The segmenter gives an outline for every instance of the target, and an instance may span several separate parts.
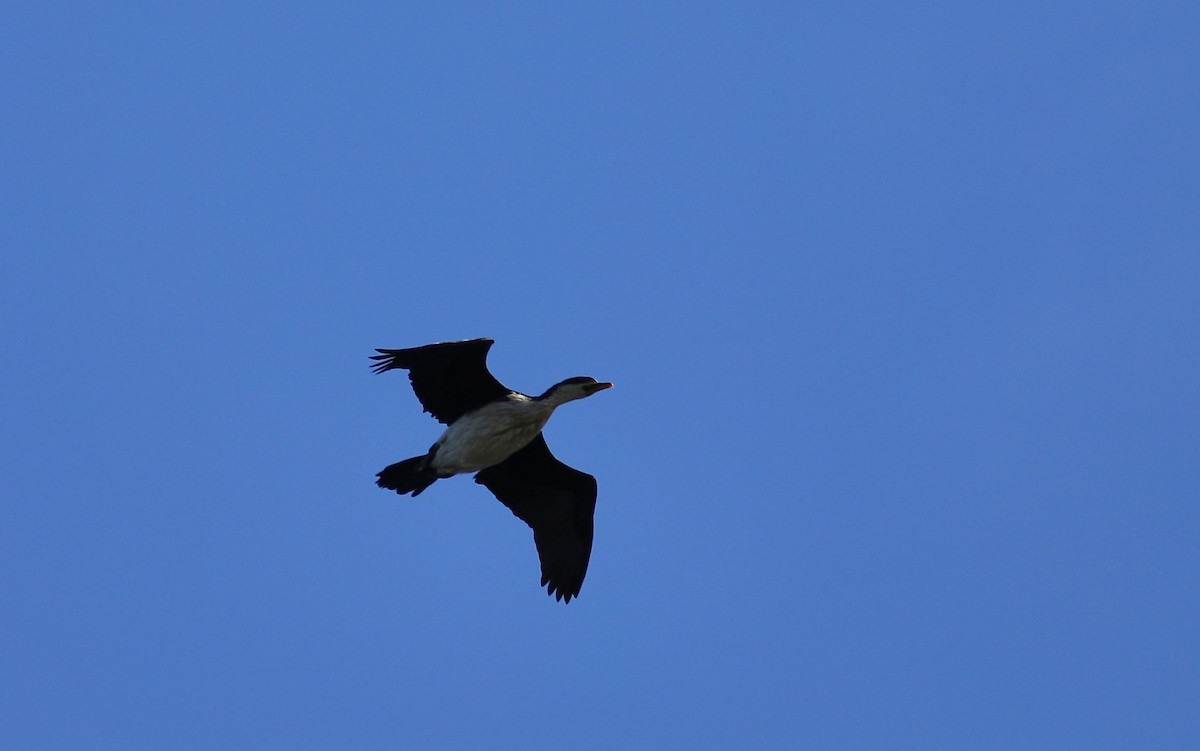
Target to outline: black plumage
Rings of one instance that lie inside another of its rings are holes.
[[[532,528],[542,570],[541,585],[548,587],[548,593],[568,601],[579,594],[588,566],[593,540],[593,520],[597,494],[597,483],[593,476],[570,467],[554,457],[540,433],[533,441],[501,463],[481,471],[475,476],[475,482],[484,485],[519,518]]]
[[[511,392],[498,382],[487,369],[486,356],[494,340],[482,338],[467,341],[433,344],[407,349],[376,349],[381,354],[370,357],[377,362],[371,368],[378,374],[394,369],[407,369],[415,393],[426,412],[443,424],[451,424],[462,416],[492,401],[503,398]]]

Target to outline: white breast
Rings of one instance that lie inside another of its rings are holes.
[[[506,400],[491,403],[462,417],[451,425],[438,440],[432,468],[441,476],[478,471],[502,462],[515,452],[529,443],[542,429],[554,410],[554,406],[519,394],[512,394]]]

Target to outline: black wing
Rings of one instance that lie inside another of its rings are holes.
[[[463,415],[492,401],[502,398],[511,392],[491,375],[486,364],[487,353],[493,343],[491,339],[481,338],[467,341],[433,344],[407,349],[376,349],[380,354],[370,358],[376,361],[372,366],[374,372],[381,373],[394,369],[408,369],[413,389],[425,410],[442,423],[450,424]]]
[[[559,600],[568,602],[579,594],[587,570],[593,539],[593,518],[597,495],[597,484],[594,477],[565,465],[551,454],[540,432],[533,441],[501,463],[483,470],[476,475],[475,481],[485,486],[519,518],[532,528],[542,570],[541,584]]]

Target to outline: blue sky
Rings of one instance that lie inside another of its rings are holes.
[[[7,5],[0,13],[0,333],[3,523],[0,527],[0,741],[9,748],[491,748],[1184,749],[1200,734],[1199,562],[1200,170],[1199,13],[1191,3],[1060,3],[968,7],[952,3],[381,4]],[[539,592],[531,534],[469,479],[440,483],[415,501],[378,490],[373,473],[428,446],[438,433],[399,375],[368,372],[371,349],[492,336],[491,369],[509,387],[536,393],[566,376],[592,374],[617,388],[563,409],[546,429],[556,454],[599,479],[595,550],[581,598],[565,607]]]

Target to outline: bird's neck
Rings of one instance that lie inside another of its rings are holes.
[[[514,393],[509,396],[509,402],[531,412],[539,413],[544,412],[547,416],[566,400],[556,398],[554,394],[545,394],[540,396],[532,397],[522,394]]]
[[[534,401],[547,406],[551,410],[577,398],[560,389],[553,389],[547,393],[533,399]]]

